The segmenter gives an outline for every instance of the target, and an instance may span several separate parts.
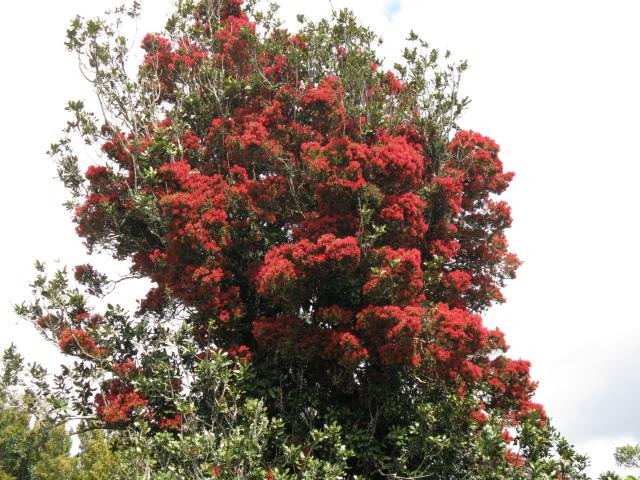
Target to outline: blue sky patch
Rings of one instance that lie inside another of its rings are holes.
[[[385,15],[390,21],[393,17],[393,16],[399,12],[401,8],[401,0],[388,0],[385,7]]]

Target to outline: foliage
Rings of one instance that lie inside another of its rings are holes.
[[[50,153],[58,160],[60,178],[69,189],[77,230],[90,251],[101,249],[130,264],[131,276],[150,279],[154,285],[134,315],[110,304],[100,314],[90,301],[109,290],[112,281],[89,265],[76,266],[74,276],[84,289],[71,285],[64,270],[48,277],[43,264],[33,285],[35,300],[16,309],[76,361],[54,380],[56,390],[47,394],[52,417],[82,416],[83,427],[113,429],[130,478],[321,479],[407,478],[580,479],[585,462],[550,426],[543,408],[531,401],[535,388],[526,361],[509,359],[502,332],[485,328],[479,313],[503,299],[500,289],[513,276],[520,261],[508,249],[505,233],[511,222],[509,206],[498,198],[514,175],[503,171],[498,144],[484,135],[458,129],[457,120],[468,101],[458,96],[458,80],[467,64],[451,62],[412,33],[402,61],[387,71],[374,51],[378,38],[345,10],[315,24],[300,17],[300,31],[292,34],[281,27],[271,10],[263,12],[238,0],[180,1],[164,32],[147,34],[142,41],[144,57],[136,75],[128,73],[129,42],[119,34],[120,20],[137,15],[137,7],[117,9],[118,23],[76,18],[68,32],[67,48],[76,54],[97,95],[102,115],[91,114],[80,100],[68,103],[73,119]],[[77,138],[102,150],[101,163],[82,170],[76,151]]]
[[[607,471],[599,476],[598,479],[601,480],[637,480],[637,476],[628,475],[624,477],[621,476],[611,471]]]
[[[640,445],[625,445],[617,448],[614,454],[616,465],[627,468],[640,468]],[[624,478],[614,472],[608,471],[599,476],[599,480],[637,480],[638,476],[626,475]]]
[[[83,435],[79,455],[71,456],[72,438],[63,425],[55,424],[47,415],[49,407],[42,402],[48,397],[37,385],[42,383],[43,369],[37,365],[25,366],[22,357],[16,353],[16,348],[12,346],[4,352],[1,364],[2,380],[0,384],[0,480],[111,480],[120,462],[112,452],[104,435],[99,432],[94,432]]]
[[[624,467],[631,468],[640,468],[640,445],[625,445],[617,448],[614,457],[617,464]]]

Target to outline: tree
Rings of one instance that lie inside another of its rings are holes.
[[[62,181],[71,190],[74,221],[89,250],[102,249],[130,265],[130,277],[149,279],[154,285],[133,316],[112,304],[102,313],[91,307],[90,296],[100,297],[115,283],[90,265],[78,265],[73,274],[84,290],[72,286],[63,270],[49,278],[41,264],[34,286],[35,301],[16,309],[77,362],[58,379],[56,416],[81,416],[85,428],[106,427],[119,431],[124,451],[134,451],[129,478],[500,478],[583,478],[584,461],[550,426],[543,408],[531,400],[535,390],[526,361],[509,359],[502,332],[485,328],[479,313],[503,299],[500,289],[513,276],[520,261],[508,250],[505,232],[511,222],[509,206],[498,198],[514,175],[503,170],[497,143],[485,136],[458,128],[456,121],[469,100],[458,96],[458,82],[466,63],[453,63],[412,33],[401,62],[386,71],[374,50],[378,38],[347,11],[335,13],[330,21],[310,22],[301,17],[297,34],[283,29],[274,14],[238,0],[180,1],[164,32],[147,34],[142,41],[144,57],[136,75],[128,73],[129,44],[117,28],[124,18],[137,16],[137,7],[117,9],[118,22],[76,17],[68,31],[67,49],[75,53],[98,98],[101,116],[91,113],[80,100],[68,103],[72,118],[62,139],[51,147]],[[101,150],[101,162],[82,172],[76,149],[78,139]]]
[[[109,443],[104,435],[99,431],[83,434],[78,455],[71,456],[72,439],[64,425],[56,424],[47,417],[47,400],[55,398],[43,392],[43,368],[36,364],[25,368],[23,359],[17,352],[13,345],[4,352],[0,365],[0,480],[105,480],[114,478],[113,473],[124,468],[124,459],[111,451]]]
[[[17,387],[24,368],[23,361],[13,346],[4,352],[1,364],[2,379],[0,383],[0,471],[9,479],[22,480],[60,478],[70,478],[73,471],[73,461],[70,457],[71,440],[63,426],[47,425],[33,417],[38,405],[32,391],[22,391]],[[38,366],[31,369],[32,376],[38,377]]]
[[[617,465],[621,467],[630,468],[640,468],[640,445],[624,445],[620,447],[617,447],[614,456]],[[637,480],[637,476],[627,475],[624,478],[611,471],[607,471],[599,476],[599,480]]]
[[[640,468],[640,444],[638,445],[626,445],[619,447],[617,447],[614,455],[617,465],[628,468]]]

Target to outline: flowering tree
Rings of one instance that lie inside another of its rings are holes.
[[[503,299],[500,290],[520,263],[508,250],[504,232],[511,222],[508,204],[498,199],[514,175],[504,171],[495,141],[476,132],[459,130],[455,122],[468,101],[458,96],[458,80],[466,64],[441,64],[438,53],[412,33],[402,59],[391,71],[383,69],[374,49],[377,37],[345,11],[317,24],[300,17],[300,31],[291,34],[276,21],[272,11],[261,12],[239,0],[180,1],[164,32],[147,34],[142,41],[144,57],[135,76],[127,73],[128,43],[111,23],[77,18],[69,29],[67,47],[76,54],[98,97],[102,115],[91,114],[80,101],[67,106],[73,116],[63,138],[50,149],[58,161],[60,177],[72,194],[74,221],[89,250],[102,249],[130,265],[131,276],[149,279],[153,285],[133,316],[113,305],[101,314],[90,307],[90,297],[103,295],[111,281],[88,264],[75,267],[75,278],[85,289],[72,288],[62,271],[47,279],[43,267],[33,287],[37,300],[17,309],[77,363],[60,380],[58,414],[81,416],[84,427],[117,430],[120,443],[136,447],[142,460],[136,474],[148,478],[582,478],[583,461],[551,428],[543,408],[531,400],[535,389],[527,361],[508,359],[502,332],[485,328],[479,313]],[[73,137],[101,149],[101,161],[82,172]],[[116,13],[136,17],[137,6]]]

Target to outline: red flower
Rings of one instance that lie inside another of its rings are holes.
[[[108,384],[103,393],[96,394],[95,401],[96,407],[96,411],[100,418],[107,423],[121,423],[130,420],[135,412],[142,409],[147,406],[147,401],[140,393],[130,386],[126,386],[118,380],[114,380]]]
[[[86,331],[79,329],[63,328],[59,334],[59,339],[58,343],[60,348],[64,353],[73,354],[79,354],[94,357],[99,357],[105,354],[105,350],[97,345],[95,341]]]
[[[487,414],[481,411],[474,411],[470,414],[470,418],[474,421],[481,425],[483,425],[488,419],[488,418]]]
[[[398,79],[392,71],[388,71],[386,75],[386,81],[388,85],[389,91],[392,94],[396,94],[402,92],[405,88],[403,83]]]
[[[173,416],[163,419],[158,422],[158,426],[160,429],[173,430],[178,430],[182,427],[183,419],[182,414],[178,413]]]
[[[505,460],[513,466],[517,468],[522,468],[524,465],[525,461],[523,456],[519,454],[509,450],[507,450],[504,455]]]

